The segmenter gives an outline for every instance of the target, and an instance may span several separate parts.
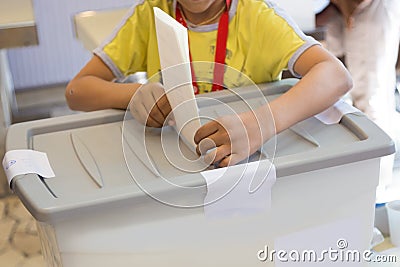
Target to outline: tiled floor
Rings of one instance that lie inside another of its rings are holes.
[[[11,196],[0,199],[0,266],[5,267],[44,267],[45,265],[43,258],[41,254],[41,249],[35,221],[16,196]]]
[[[19,200],[15,194],[0,198],[0,267],[46,267],[41,251],[41,247],[35,221]],[[58,116],[73,113],[65,104],[64,95],[64,85],[45,89],[41,89],[40,93],[34,92],[27,92],[17,93],[18,112],[14,118],[14,122]]]

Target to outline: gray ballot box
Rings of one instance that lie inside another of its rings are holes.
[[[218,215],[218,208],[208,213],[213,204],[229,199],[230,191],[209,205],[205,202],[211,188],[206,179],[207,175],[221,169],[211,170],[187,171],[166,160],[172,157],[172,162],[192,152],[180,141],[175,131],[168,126],[161,130],[143,128],[143,136],[138,136],[139,123],[126,117],[125,111],[105,110],[15,124],[9,128],[6,139],[6,150],[31,149],[46,153],[56,177],[46,179],[34,174],[19,175],[12,180],[12,188],[36,220],[47,266],[97,266],[281,266],[285,264],[297,264],[304,266],[321,262],[322,266],[363,266],[368,259],[369,246],[372,236],[376,189],[379,179],[380,158],[394,152],[394,145],[391,139],[362,113],[345,114],[339,123],[327,125],[312,117],[277,135],[274,142],[267,141],[255,162],[272,162],[274,169],[270,164],[260,165],[257,171],[274,173],[276,178],[253,204],[262,208],[246,213],[251,204],[242,206],[237,212]],[[222,105],[234,111],[241,111],[244,96],[251,105],[261,105],[260,93],[270,100],[284,93],[296,83],[297,79],[288,79],[273,83],[258,85],[260,89],[244,88],[215,92],[197,97],[200,115],[215,118],[225,114]],[[235,177],[236,169],[247,162],[223,169],[232,170],[224,179]],[[167,146],[175,141],[184,154],[174,152]],[[236,204],[243,205],[239,196]]]

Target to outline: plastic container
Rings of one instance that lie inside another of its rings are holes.
[[[271,192],[271,206],[260,216],[226,218],[211,220],[205,216],[203,207],[179,208],[159,202],[145,193],[132,177],[131,172],[141,177],[146,186],[165,198],[185,204],[201,203],[207,194],[204,177],[199,173],[183,173],[164,163],[160,157],[162,151],[154,131],[146,132],[146,136],[153,138],[150,154],[160,171],[168,174],[169,181],[189,187],[191,191],[184,194],[166,187],[140,159],[141,147],[136,145],[133,149],[123,147],[122,136],[124,112],[115,110],[107,110],[16,124],[9,128],[6,141],[6,150],[29,148],[47,153],[56,177],[51,179],[44,179],[32,174],[18,176],[13,180],[12,187],[25,206],[38,222],[44,255],[49,266],[182,266],[276,266],[272,259],[261,260],[267,250],[312,250],[321,251],[330,247],[343,250],[347,248],[361,251],[369,249],[374,222],[375,193],[378,180],[380,158],[394,152],[394,145],[391,139],[363,114],[346,114],[338,124],[326,125],[313,117],[298,124],[308,135],[304,136],[290,129],[278,134],[275,157],[271,159],[275,165],[277,178]],[[214,117],[219,116],[220,107],[206,97],[211,97],[240,110],[240,102],[235,95],[226,90],[199,97],[198,102],[201,114]],[[269,99],[275,98],[289,89],[298,80],[290,79],[275,83],[260,85],[261,91]],[[252,102],[258,103],[258,89],[240,88]],[[133,170],[128,170],[125,160],[129,153]],[[343,267],[343,262],[338,262],[332,264]],[[265,143],[267,151],[271,143]],[[172,139],[175,132],[169,131]],[[310,142],[310,135],[315,142]]]
[[[396,200],[394,201],[388,202],[386,205],[388,217],[390,235],[391,243],[396,246],[400,248],[400,200]]]

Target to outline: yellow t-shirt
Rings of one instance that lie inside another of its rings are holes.
[[[227,47],[225,62],[228,67],[224,77],[224,83],[226,87],[231,88],[245,85],[248,81],[247,76],[255,83],[271,82],[280,79],[282,69],[288,69],[295,75],[293,65],[302,52],[313,45],[318,44],[313,38],[306,36],[288,16],[285,12],[268,1],[254,0],[233,0],[229,12],[229,25]],[[117,78],[121,78],[139,71],[147,72],[149,78],[160,72],[160,65],[154,20],[153,7],[158,7],[175,18],[176,0],[143,0],[132,7],[125,17],[110,36],[104,41],[102,45],[94,50],[95,54],[99,56],[112,71]],[[194,63],[194,70],[197,78],[203,81],[212,81],[213,67],[210,63],[197,63],[196,61],[214,62],[214,53],[217,34],[218,22],[217,24],[190,27],[188,32],[192,59]],[[199,83],[200,94],[211,90],[211,84]],[[237,75],[242,73],[246,75]]]

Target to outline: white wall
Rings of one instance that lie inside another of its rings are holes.
[[[37,24],[39,39],[39,46],[9,49],[8,54],[10,67],[14,81],[15,90],[35,87],[39,87],[68,82],[82,67],[87,62],[91,55],[74,36],[73,22],[72,19],[73,15],[79,12],[89,10],[97,10],[128,6],[132,5],[137,0],[32,0]],[[281,6],[293,17],[303,30],[307,30],[314,25],[313,0],[274,0]]]
[[[272,0],[275,2],[289,14],[299,26],[303,31],[312,31],[315,27],[315,15],[314,10],[315,4],[315,0]]]
[[[129,6],[136,0],[33,0],[34,11],[38,30],[39,40],[39,46],[8,49],[8,56],[16,90],[26,88],[39,87],[67,82],[75,75],[88,60],[91,55],[74,36],[73,22],[72,18],[74,14],[82,11],[107,9],[115,7],[120,7]]]

